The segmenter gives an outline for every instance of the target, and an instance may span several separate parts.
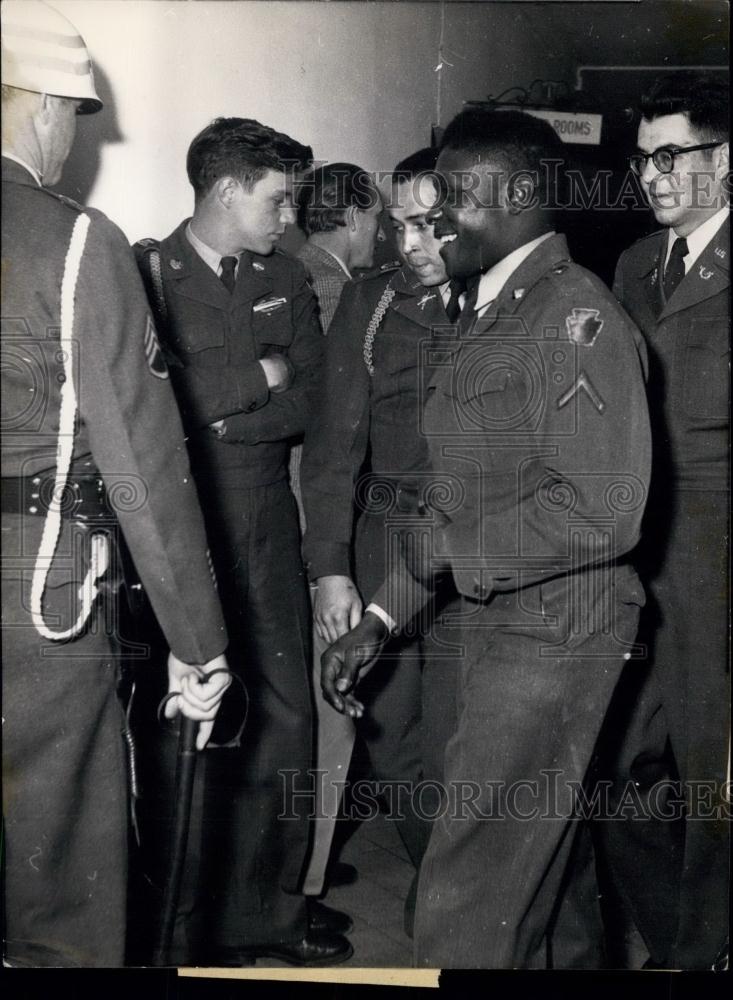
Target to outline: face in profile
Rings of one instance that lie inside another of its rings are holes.
[[[238,181],[231,208],[235,230],[242,249],[265,255],[272,253],[285,231],[287,225],[295,221],[295,212],[292,199],[292,177],[283,171],[270,170],[248,190]]]
[[[392,199],[388,209],[400,255],[422,284],[428,287],[444,283],[447,279],[446,266],[440,252],[442,243],[434,234],[434,227],[428,220],[428,214],[436,205],[439,199],[439,191],[434,178],[429,173],[415,178],[399,182],[392,186]]]
[[[450,278],[466,278],[487,270],[503,258],[512,249],[506,229],[506,177],[497,166],[487,162],[478,164],[473,153],[449,148],[442,151],[437,161],[437,169],[444,187],[444,201],[435,222],[435,235],[444,242],[441,251]]]

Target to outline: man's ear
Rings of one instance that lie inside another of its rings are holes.
[[[216,196],[225,208],[230,208],[241,189],[241,184],[234,178],[230,176],[223,176],[215,183]]]
[[[508,179],[506,196],[508,209],[511,214],[517,214],[531,207],[537,207],[537,178],[528,171],[522,171],[511,175]]]
[[[357,230],[358,226],[358,214],[359,210],[356,205],[350,205],[346,210],[345,219],[347,228],[353,232]]]
[[[729,160],[729,143],[726,141],[719,146],[714,152],[716,155],[716,175],[722,179],[727,178],[730,169]]]

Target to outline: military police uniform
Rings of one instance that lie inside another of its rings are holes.
[[[650,438],[642,367],[643,345],[636,330],[602,283],[570,260],[564,236],[552,235],[539,244],[513,272],[481,318],[474,319],[470,300],[463,309],[458,336],[447,336],[430,348],[423,425],[435,482],[422,504],[430,555],[448,564],[463,601],[463,654],[459,677],[458,724],[445,752],[446,809],[435,823],[420,873],[415,935],[417,964],[447,967],[534,968],[560,962],[552,934],[574,837],[574,794],[585,778],[595,741],[626,656],[631,655],[643,593],[636,574],[624,559],[638,540],[649,480]],[[413,559],[413,573],[399,566],[373,600],[401,626],[425,599],[419,559]]]
[[[209,750],[205,756],[206,791],[200,916],[211,957],[257,945],[299,942],[307,932],[305,901],[296,893],[309,840],[305,809],[284,800],[285,769],[304,776],[311,765],[312,737],[309,650],[310,609],[301,559],[296,505],[286,479],[290,438],[302,435],[320,365],[323,339],[318,325],[315,300],[299,263],[277,251],[268,257],[245,251],[240,255],[235,288],[231,294],[188,241],[185,222],[158,245],[165,314],[162,322],[173,382],[188,435],[189,452],[211,542],[215,568],[225,596],[224,609],[232,643],[228,657],[249,691],[249,713],[241,745]],[[271,395],[259,358],[284,355],[296,371],[289,390]],[[142,244],[135,248],[142,259],[155,248]]]
[[[353,577],[366,603],[383,580],[403,513],[408,515],[412,500],[400,492],[409,473],[418,478],[425,467],[425,442],[420,429],[420,367],[426,342],[448,322],[439,287],[424,287],[407,265],[382,268],[346,285],[326,339],[326,373],[318,410],[305,438],[302,477],[307,528],[303,547],[311,579],[334,574]],[[441,779],[443,747],[454,722],[453,704],[457,648],[450,645],[449,628],[435,624],[432,636],[399,638],[386,650],[382,661],[359,686],[367,711],[358,728],[367,742],[375,774],[379,779],[409,782],[414,789],[423,779]],[[414,864],[419,865],[432,824],[410,807],[398,826]],[[432,813],[425,794],[423,817]],[[442,610],[454,593],[442,595]]]
[[[117,701],[120,602],[115,536],[118,522],[171,650],[184,662],[203,664],[224,651],[227,641],[178,411],[139,275],[124,235],[105,217],[42,188],[23,165],[3,156],[2,444],[4,805],[6,864],[6,955],[18,965],[118,966],[124,963],[127,815],[122,713]],[[67,486],[61,499],[58,541],[42,591],[40,613],[33,595],[42,568],[38,550],[48,551],[44,526],[52,521],[57,458],[74,430],[60,412],[76,394],[76,427]],[[73,236],[89,222],[85,245],[78,244],[76,284],[62,314],[61,300]],[[108,571],[97,564],[98,581],[88,579],[88,568],[102,548],[112,560]],[[68,629],[68,642],[48,639]],[[59,338],[70,327],[68,344]]]
[[[643,630],[650,650],[651,671],[618,762],[621,787],[630,779],[643,784],[645,774],[653,781],[670,773],[665,764],[665,742],[669,738],[679,779],[688,784],[686,798],[689,811],[681,844],[677,825],[662,817],[655,823],[610,824],[606,831],[613,872],[655,962],[677,968],[711,968],[726,946],[729,893],[729,839],[725,791],[729,720],[729,676],[727,665],[728,408],[729,308],[729,223],[726,219],[668,300],[664,294],[663,276],[669,230],[657,232],[628,249],[619,260],[613,291],[645,335],[650,358],[649,395],[654,441],[654,472],[638,565],[652,597]],[[629,725],[628,714],[617,725]]]

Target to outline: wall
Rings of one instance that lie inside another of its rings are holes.
[[[717,0],[695,0],[694,4],[500,3],[478,2],[319,2],[315,0],[198,0],[50,0],[81,30],[93,55],[104,112],[80,120],[79,138],[59,189],[83,202],[99,207],[120,224],[130,239],[167,234],[192,207],[184,166],[187,144],[197,131],[217,114],[255,117],[312,145],[317,158],[355,161],[369,169],[390,169],[399,158],[430,142],[431,124],[445,125],[466,99],[481,98],[539,78],[572,81],[578,64],[600,62],[720,61],[725,49],[725,5]],[[706,43],[693,44],[707,33]]]

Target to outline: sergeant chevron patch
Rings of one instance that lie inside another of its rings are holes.
[[[162,379],[169,379],[169,374],[168,369],[165,361],[163,355],[152,318],[148,314],[144,339],[144,348],[148,365],[151,372],[155,377]]]

